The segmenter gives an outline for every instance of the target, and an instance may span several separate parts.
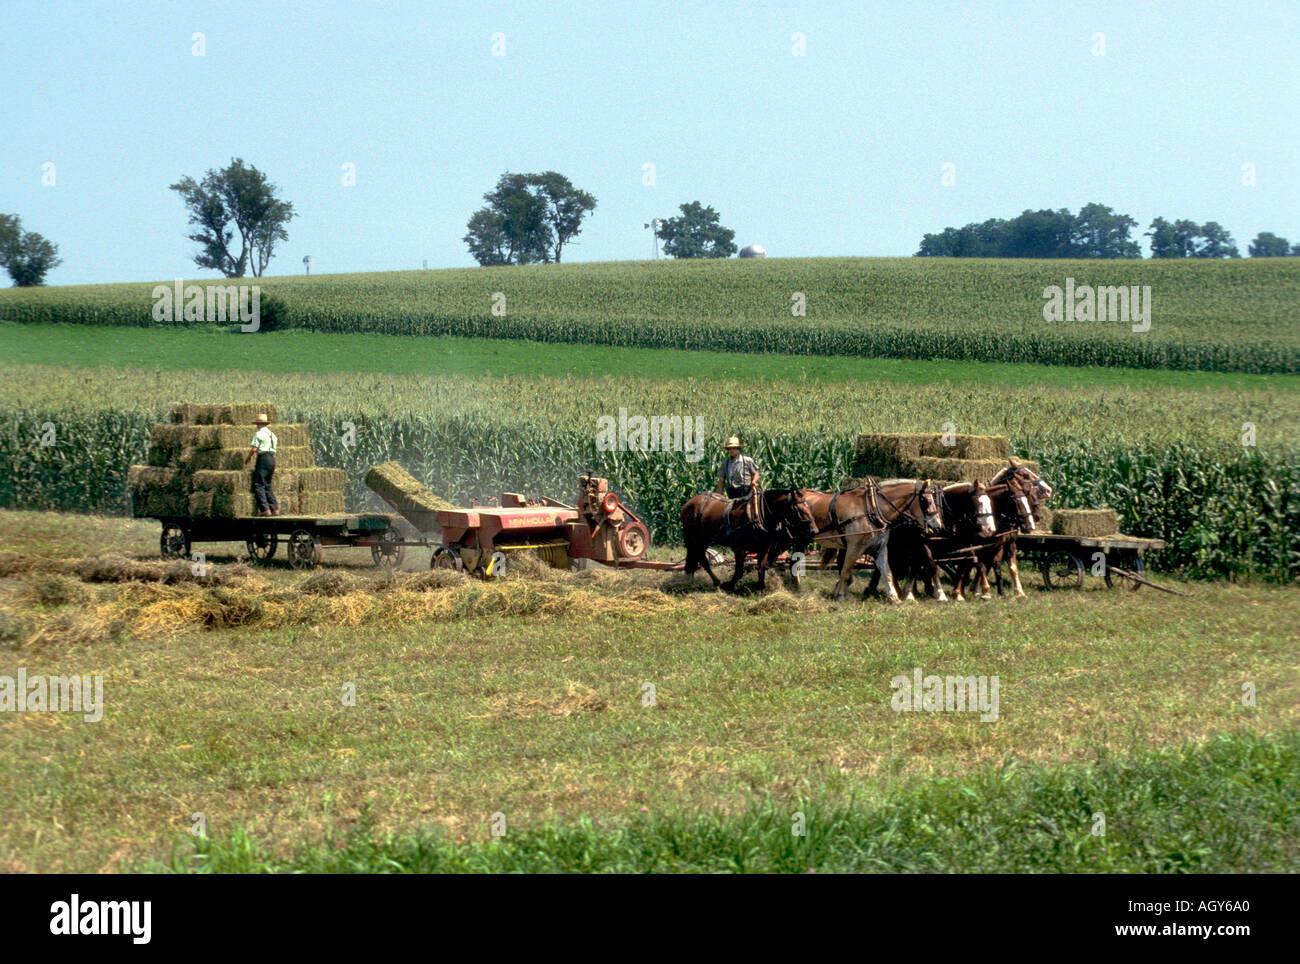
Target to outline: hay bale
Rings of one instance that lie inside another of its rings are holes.
[[[175,467],[143,465],[131,465],[128,471],[127,485],[131,499],[133,516],[139,517],[186,515],[187,511],[185,476]]]
[[[175,403],[171,411],[171,420],[173,424],[202,425],[224,424],[229,425],[252,425],[257,414],[264,412],[272,423],[278,421],[278,411],[273,403],[220,403],[212,404],[190,403]]]
[[[218,425],[211,428],[212,448],[242,448],[246,451],[251,445],[252,438],[256,430],[254,426],[230,425]],[[310,446],[310,439],[307,427],[300,423],[273,423],[267,426],[276,437],[279,448]]]
[[[423,533],[439,529],[435,516],[438,511],[456,508],[451,503],[434,493],[417,480],[398,463],[391,461],[370,469],[365,478],[365,484],[395,507],[401,515]]]
[[[303,491],[298,496],[298,506],[297,513],[304,515],[337,515],[345,513],[344,496],[342,492]]]
[[[904,460],[905,475],[918,478],[948,479],[965,482],[981,479],[988,480],[1005,466],[1005,461],[994,459],[967,459],[922,456]]]
[[[1077,509],[1060,509],[1055,511],[1052,521],[1052,532],[1062,535],[1094,537],[1118,534],[1120,529],[1118,514],[1111,507],[1093,510]]]
[[[936,433],[865,433],[857,437],[853,470],[855,475],[885,477],[913,474],[907,463],[911,460],[924,457],[942,459],[976,460],[1005,459],[1011,455],[1010,440],[1003,436],[988,436],[957,434],[951,437],[952,445],[944,445],[944,435]]]
[[[346,474],[342,469],[320,467],[302,468],[298,471],[299,487],[302,492],[342,492],[346,489],[347,479]]]
[[[1052,527],[1055,513],[1056,510],[1044,505],[1040,504],[1038,508],[1039,517],[1035,525],[1035,532],[1049,533],[1053,531]]]
[[[176,462],[193,470],[236,470],[245,467],[245,459],[248,454],[248,448],[222,448],[218,449],[183,450]],[[314,461],[310,448],[306,446],[282,446],[276,453],[276,463],[277,473],[284,469],[295,469],[311,467]]]

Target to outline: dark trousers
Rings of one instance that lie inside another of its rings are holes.
[[[278,503],[272,489],[272,481],[276,464],[274,453],[259,453],[256,458],[255,467],[253,473],[253,490],[256,502],[257,511],[267,511],[278,512]]]

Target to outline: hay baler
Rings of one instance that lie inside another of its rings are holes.
[[[437,511],[437,521],[442,533],[442,545],[434,551],[431,567],[470,571],[489,578],[503,574],[511,552],[532,551],[554,568],[567,568],[586,559],[612,566],[634,566],[642,568],[674,568],[673,563],[658,563],[643,559],[651,541],[647,526],[610,490],[606,479],[588,475],[579,479],[578,505],[573,506],[552,499],[530,500],[520,493],[502,493],[498,506],[477,506]]]

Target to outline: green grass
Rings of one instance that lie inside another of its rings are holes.
[[[1211,262],[978,260],[826,258],[707,262],[631,262],[259,279],[267,324],[343,332],[477,336],[617,346],[904,358],[932,358],[1223,371],[1294,372],[1300,367],[1300,259],[1256,259]],[[0,320],[152,326],[153,284],[128,284],[0,291]],[[1151,331],[1137,334],[1120,322],[1045,322],[1042,317],[1044,287],[1064,284],[1068,276],[1078,284],[1151,286],[1153,299]],[[791,316],[792,295],[806,297],[807,315]],[[495,292],[506,295],[505,316],[490,313]]]
[[[144,371],[258,371],[320,375],[356,373],[422,377],[455,376],[478,378],[597,378],[621,371],[634,380],[653,375],[657,381],[682,380],[736,382],[891,384],[897,386],[1023,386],[1131,390],[1135,388],[1182,391],[1300,393],[1300,379],[1278,375],[1056,366],[968,361],[883,359],[719,352],[556,344],[500,339],[336,333],[296,330],[246,335],[225,327],[151,328],[0,322],[0,366],[124,367]]]
[[[303,609],[316,617],[279,628],[46,638],[21,650],[0,649],[0,674],[103,674],[105,718],[92,726],[65,714],[0,714],[0,858],[7,869],[92,871],[166,859],[197,811],[218,840],[242,826],[280,861],[333,833],[339,840],[368,813],[380,835],[441,828],[458,840],[487,841],[490,814],[504,812],[512,833],[538,832],[588,816],[603,832],[646,814],[675,820],[700,811],[737,815],[766,800],[820,800],[823,817],[846,805],[869,827],[890,812],[889,788],[938,776],[982,780],[987,768],[1011,760],[1055,768],[1240,730],[1284,733],[1300,720],[1299,610],[1296,587],[1182,584],[1191,598],[1098,589],[958,606],[833,603],[824,584],[803,604],[781,591],[732,599],[703,589],[665,597],[659,588],[676,577],[643,573],[605,588],[559,572],[538,590],[573,595],[567,607],[535,606],[526,617],[451,612],[437,621],[389,619],[381,609],[353,626],[319,600]],[[1093,777],[1112,834],[1145,850],[1136,860],[1147,869],[1170,856],[1169,841],[1192,830],[1183,795],[1168,796],[1180,781],[1192,797],[1206,792],[1211,823],[1191,838],[1183,868],[1243,868],[1243,853],[1281,862],[1277,801],[1295,790],[1287,764],[1272,772],[1250,750],[1239,765],[1210,772],[1241,774],[1246,792],[1220,780],[1190,781],[1195,765],[1179,764],[1168,778],[1141,761],[1133,777]],[[960,713],[894,713],[890,679],[915,667],[927,673],[1000,676],[1000,718],[994,724]],[[116,543],[150,546],[155,527],[116,520],[85,529],[81,518],[0,513],[0,533],[8,546],[73,552]],[[89,618],[83,602],[37,588],[52,605],[28,601],[26,575],[0,579],[0,606],[53,620]],[[1064,853],[1083,836],[1062,819],[1092,805],[1092,795],[1064,791],[1039,812],[1054,817]],[[139,606],[179,598],[180,588],[82,584],[99,604],[117,594]],[[991,801],[987,826],[971,814],[982,840],[1047,778],[1037,777]],[[942,868],[946,843],[927,858],[919,825],[898,843],[899,866]],[[1057,865],[1034,858],[1010,835],[1006,866],[1027,870]],[[276,592],[291,592],[311,578],[284,570],[275,577]],[[603,700],[604,709],[565,703],[574,689]],[[1203,842],[1232,828],[1218,853],[1201,853]],[[905,812],[924,813],[936,796],[899,804]],[[356,684],[357,706],[340,704],[345,682]],[[1255,684],[1257,706],[1241,704],[1245,682]],[[645,681],[656,686],[656,706],[642,705]],[[503,585],[502,605],[530,584]],[[267,617],[276,600],[261,592]]]
[[[142,862],[139,869],[195,873],[957,873],[1293,873],[1300,869],[1300,731],[1292,730],[1272,739],[1248,732],[1221,736],[1206,743],[1063,767],[992,765],[961,778],[919,781],[887,791],[872,802],[831,804],[798,796],[779,800],[760,795],[744,813],[641,813],[607,828],[584,818],[505,833],[490,842],[460,840],[441,830],[377,833],[364,813],[357,827],[319,842],[305,842],[290,856],[278,856],[268,841],[250,838],[241,825],[220,837],[185,841],[167,862]]]

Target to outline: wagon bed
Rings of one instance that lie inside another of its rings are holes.
[[[222,518],[182,516],[155,516],[162,525],[160,548],[163,558],[188,558],[193,543],[208,542],[245,542],[252,562],[266,564],[275,556],[279,544],[284,541],[290,565],[303,570],[318,565],[324,548],[370,547],[375,564],[393,566],[400,563],[402,547],[409,543],[402,539],[396,527],[397,516],[381,513],[342,513],[338,514],[303,514]]]
[[[1165,547],[1165,540],[1121,534],[1098,536],[1081,536],[1035,532],[1016,536],[1017,551],[1037,563],[1047,588],[1082,588],[1086,574],[1102,575],[1109,587],[1121,583],[1135,590],[1142,584],[1128,577],[1130,572],[1145,579],[1144,553],[1149,550],[1159,550]]]

